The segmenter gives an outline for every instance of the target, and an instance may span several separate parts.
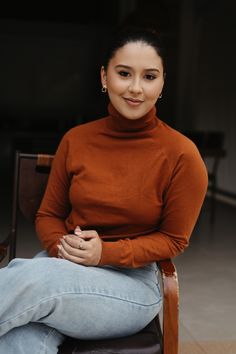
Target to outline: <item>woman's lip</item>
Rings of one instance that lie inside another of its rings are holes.
[[[129,104],[133,106],[136,106],[141,104],[142,102],[143,104],[143,101],[138,99],[128,98],[124,97],[125,101]]]

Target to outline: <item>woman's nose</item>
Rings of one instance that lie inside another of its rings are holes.
[[[130,83],[129,87],[129,91],[133,93],[141,93],[142,91],[141,83],[139,79],[133,79]]]

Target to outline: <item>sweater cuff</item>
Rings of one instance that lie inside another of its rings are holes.
[[[126,239],[127,240],[121,240],[110,242],[102,241],[102,253],[100,261],[98,265],[109,265],[125,267],[129,266],[132,262],[132,251],[131,247],[130,240]]]

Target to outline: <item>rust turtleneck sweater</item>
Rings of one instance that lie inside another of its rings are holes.
[[[82,230],[96,230],[103,240],[102,254],[100,265],[111,265],[131,267],[137,267],[162,259],[176,257],[188,244],[190,235],[196,222],[207,188],[207,174],[205,166],[195,145],[187,138],[157,118],[155,108],[138,120],[130,120],[123,117],[109,104],[109,116],[101,119],[77,126],[66,133],[61,142],[56,153],[47,188],[36,219],[36,229],[45,249],[53,256],[57,255],[57,245],[61,236],[80,226]]]

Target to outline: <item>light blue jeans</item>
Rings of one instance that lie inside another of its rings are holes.
[[[86,339],[114,338],[129,335],[137,332],[146,326],[156,315],[161,310],[162,300],[156,274],[157,268],[155,263],[136,269],[112,267],[88,267],[75,264],[66,260],[48,257],[46,252],[42,252],[33,259],[14,259],[7,267],[0,269],[0,354],[55,354],[66,335],[77,338]]]

